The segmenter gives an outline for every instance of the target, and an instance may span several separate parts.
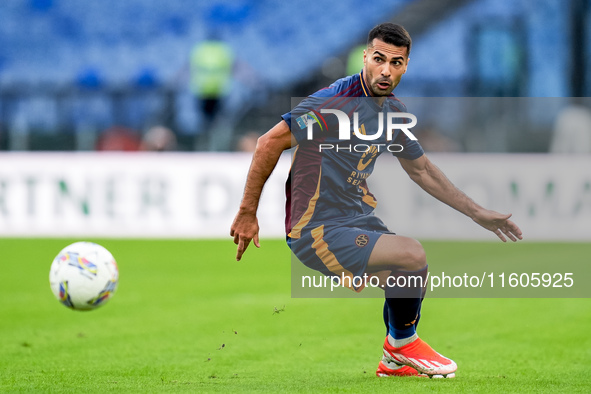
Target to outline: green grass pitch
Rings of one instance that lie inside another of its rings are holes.
[[[117,259],[120,270],[119,290],[106,306],[91,312],[72,311],[59,304],[49,289],[48,270],[59,249],[76,240],[0,239],[0,392],[301,392],[566,392],[591,392],[591,299],[426,299],[419,334],[441,353],[455,360],[459,366],[456,379],[396,378],[375,378],[384,335],[381,299],[291,299],[290,294],[290,261],[288,249],[282,241],[262,240],[262,248],[249,250],[241,262],[234,261],[235,248],[231,240],[168,241],[160,240],[93,240],[108,248]],[[591,243],[552,244],[526,243],[514,245],[468,242],[424,242],[431,267],[447,258],[452,250],[487,258],[496,253],[499,259],[510,259],[516,254],[523,256],[543,248],[545,257],[560,262],[566,255],[590,259]]]

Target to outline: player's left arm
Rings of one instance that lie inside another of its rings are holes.
[[[503,214],[490,210],[484,208],[476,203],[459,189],[444,175],[442,171],[429,160],[425,154],[414,160],[399,158],[400,163],[412,180],[416,183],[424,190],[439,200],[471,218],[475,222],[485,228],[493,232],[504,242],[506,242],[505,236],[514,242],[522,239],[522,233],[518,226],[510,220],[511,214]]]

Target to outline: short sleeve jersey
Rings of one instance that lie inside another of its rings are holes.
[[[393,130],[389,140],[386,125],[388,113],[406,113],[405,105],[393,95],[389,96],[380,107],[370,95],[362,73],[336,80],[327,88],[321,90],[306,98],[290,112],[282,115],[298,143],[292,158],[292,165],[286,187],[286,234],[293,238],[299,238],[302,228],[311,225],[343,225],[361,216],[372,215],[378,202],[368,189],[367,180],[373,170],[376,158],[386,151],[398,157],[413,160],[423,155],[423,150],[416,140],[412,140],[399,129]],[[347,130],[341,130],[338,116],[326,110],[337,110],[348,116]],[[373,135],[372,140],[362,139],[354,133],[355,129],[362,135]],[[392,119],[399,124],[407,122],[406,118]],[[345,135],[350,139],[343,139],[342,131],[349,131]],[[383,133],[378,133],[381,121]],[[309,131],[308,123],[312,125]]]

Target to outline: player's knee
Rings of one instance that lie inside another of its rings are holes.
[[[426,254],[424,249],[419,241],[412,240],[407,250],[407,269],[413,271],[417,271],[425,268],[427,264],[426,259]]]

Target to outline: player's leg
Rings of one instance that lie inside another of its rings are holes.
[[[426,284],[427,266],[424,250],[418,241],[411,238],[388,234],[383,234],[376,243],[368,261],[367,273],[378,273],[384,285],[383,273],[390,271],[391,282],[385,281],[386,310],[384,316],[388,325],[388,333],[384,346],[384,356],[376,372],[378,376],[395,376],[414,375],[405,368],[412,367],[420,372],[432,376],[452,377],[457,367],[454,362],[438,354],[417,336],[416,331]]]
[[[387,278],[392,275],[392,269],[399,271],[411,271],[425,267],[426,263],[425,255],[421,245],[413,239],[389,234],[385,234],[376,242],[368,263],[367,271],[380,279],[380,283],[385,287]],[[413,368],[394,361],[385,348],[384,353],[375,375],[380,377],[397,376],[425,376]],[[394,318],[396,311],[391,313],[387,298],[384,304],[383,316],[387,331],[386,336],[392,331],[395,336],[400,338],[413,336],[414,332],[408,334],[404,326],[401,334],[396,335],[393,331],[396,326],[395,321],[390,322],[390,314]],[[397,312],[400,322],[407,319],[401,317],[405,315],[416,316],[417,307],[412,299],[408,302],[404,300],[393,306],[403,310]],[[396,299],[392,297],[391,301]]]
[[[416,271],[424,268],[427,266],[425,252],[421,244],[417,240],[407,237],[391,234],[383,234],[378,239],[372,251],[368,262],[367,269],[368,273],[372,273],[380,271],[389,270]]]
[[[424,249],[419,242],[411,238],[390,234],[384,234],[377,241],[368,260],[367,273],[373,273],[380,272],[381,282],[385,289],[386,301],[389,311],[389,333],[396,341],[396,345],[404,345],[415,333],[415,326],[420,310],[423,293],[423,289],[426,284],[427,266]],[[389,278],[383,279],[383,272],[389,272]],[[407,286],[412,282],[413,286]]]
[[[400,277],[420,271],[425,275],[427,270],[424,251],[418,242],[410,238],[385,234],[381,229],[371,230],[357,228],[337,227],[328,228],[323,225],[309,229],[304,228],[297,239],[290,239],[288,243],[292,251],[302,263],[329,276],[353,275],[360,276],[367,272],[377,276]],[[388,288],[388,319],[396,317],[392,327],[397,327],[408,320],[412,325],[416,324],[420,303],[422,287]],[[390,351],[392,347],[385,346],[384,350],[387,357],[382,370],[385,376],[419,375],[417,371],[409,366],[410,362],[399,361]],[[413,338],[415,344],[404,349],[415,348],[417,343],[424,343]],[[409,302],[415,302],[418,297],[419,304],[409,306]],[[431,376],[439,372],[429,370]],[[408,366],[398,367],[397,364],[406,364]],[[393,294],[401,289],[402,294]],[[406,332],[407,327],[403,327],[402,332]],[[360,287],[353,290],[360,291]]]

